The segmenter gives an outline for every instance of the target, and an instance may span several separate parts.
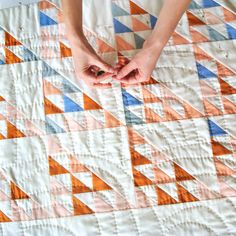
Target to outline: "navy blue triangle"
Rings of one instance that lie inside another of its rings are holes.
[[[123,9],[118,6],[114,3],[112,3],[112,13],[114,17],[120,16],[124,16],[131,15]]]
[[[236,39],[236,29],[231,26],[232,25],[226,24],[226,28],[229,36],[229,39]]]
[[[208,120],[208,124],[211,137],[212,136],[224,135],[227,134],[224,130],[212,121],[209,119]]]
[[[129,110],[125,108],[125,112],[126,124],[128,125],[143,124],[144,124],[144,121],[140,118],[138,117]]]
[[[153,30],[155,26],[157,21],[157,17],[156,17],[152,15],[150,15],[151,27]]]
[[[202,65],[198,63],[197,64],[198,75],[200,79],[210,78],[217,77],[216,74],[215,74]]]
[[[129,32],[133,32],[133,31],[123,24],[114,18],[113,19],[115,31],[115,33],[122,33]]]
[[[219,4],[212,0],[203,0],[203,7],[206,8],[214,7],[221,6]]]
[[[143,103],[137,99],[130,94],[126,91],[123,89],[122,90],[122,94],[124,106],[126,106],[139,105]]]
[[[66,132],[53,121],[47,117],[46,118],[46,122],[45,126],[47,134],[53,134],[60,133],[64,133]]]
[[[66,96],[64,94],[64,111],[67,112],[76,112],[83,111],[83,108],[76,103]]]
[[[42,75],[43,77],[47,77],[55,75],[58,75],[58,73],[47,64],[45,62],[41,62],[43,63],[42,68]]]
[[[54,25],[58,23],[52,19],[48,16],[42,12],[40,10],[40,26]]]

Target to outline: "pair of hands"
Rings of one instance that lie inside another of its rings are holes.
[[[99,57],[95,51],[87,41],[86,36],[77,41],[71,41],[71,46],[74,62],[75,70],[76,74],[79,79],[83,79],[86,84],[91,87],[97,87],[102,88],[109,86],[110,84],[101,82],[111,77],[116,80],[124,84],[130,85],[148,81],[156,65],[158,59],[160,55],[160,50],[152,50],[155,48],[147,41],[145,42],[142,50],[136,54],[132,60],[128,64],[124,66],[118,65],[114,68],[106,63]]]

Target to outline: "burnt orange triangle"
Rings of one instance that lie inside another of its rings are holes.
[[[87,192],[91,192],[92,190],[89,188],[83,183],[78,179],[72,175],[71,174],[72,188],[72,193],[75,194],[83,193]]]
[[[122,123],[111,114],[107,111],[105,109],[104,111],[105,120],[106,124],[105,127],[108,128],[114,127],[118,127],[122,125]]]
[[[162,184],[165,183],[170,183],[175,181],[163,171],[159,168],[158,167],[154,167],[154,171],[156,179],[156,183]]]
[[[0,140],[6,139],[5,138],[0,132]]]
[[[137,32],[139,31],[143,31],[148,30],[151,28],[147,25],[146,25],[135,17],[132,16],[131,19],[132,19],[133,31]]]
[[[158,82],[159,81],[155,80],[152,76],[148,81],[140,83],[142,84],[140,85],[145,85],[158,84]]]
[[[226,67],[222,64],[218,62],[216,62],[217,67],[218,71],[218,74],[220,77],[233,76],[236,74],[231,70]]]
[[[45,80],[44,81],[44,92],[46,96],[49,95],[57,94],[61,94],[61,91],[55,87],[49,82]]]
[[[220,85],[221,87],[221,91],[222,95],[227,95],[236,94],[236,89],[234,88],[226,82],[223,80],[219,78]]]
[[[5,100],[1,95],[0,97],[0,102],[2,101],[6,101]]]
[[[191,13],[192,12],[187,11],[187,13],[186,11],[189,23],[189,26],[194,26],[198,25],[196,26],[202,25],[206,25],[204,22]]]
[[[218,115],[222,115],[224,113],[221,111],[207,100],[205,98],[204,102],[204,106],[206,114],[210,116]]]
[[[134,50],[135,49],[134,46],[133,46],[129,43],[126,41],[121,37],[117,35],[116,34],[116,39],[117,47],[118,51]]]
[[[69,173],[68,170],[67,170],[56,161],[55,161],[50,155],[48,159],[49,163],[49,171],[50,175],[57,175]]]
[[[44,105],[45,113],[46,115],[51,114],[55,114],[62,113],[64,112],[60,109],[49,100],[45,97],[44,98]]]
[[[99,38],[96,39],[98,47],[98,52],[102,53],[113,52],[116,50],[113,48],[105,42]]]
[[[199,201],[199,199],[194,196],[190,193],[183,187],[179,184],[177,182],[176,186],[177,184],[177,188],[178,194],[179,202],[183,203],[184,202],[190,202]]]
[[[166,119],[171,121],[174,120],[178,120],[183,119],[180,114],[179,114],[169,106],[167,106],[165,107]]]
[[[194,180],[196,179],[181,167],[175,163],[173,163],[174,165],[175,174],[176,178],[176,181],[181,181],[190,180]]]
[[[61,42],[60,43],[60,48],[61,58],[67,57],[71,57],[72,56],[72,52],[70,48],[65,45]]]
[[[236,21],[236,14],[235,14],[232,12],[224,8],[223,7],[224,17],[226,22]]]
[[[213,158],[215,159],[215,165],[218,177],[219,176],[226,176],[235,175],[236,173],[236,171],[232,169],[224,164],[219,160],[217,158]]]
[[[21,199],[25,199],[30,197],[16,185],[11,181],[10,184],[11,194],[11,198],[12,200]]]
[[[222,96],[222,100],[224,105],[224,109],[226,114],[236,114],[236,105],[227,99],[223,97]]]
[[[94,191],[109,190],[113,189],[100,178],[96,175],[93,172],[92,174],[93,190]]]
[[[158,199],[158,205],[166,205],[173,204],[177,204],[178,202],[168,194],[159,187],[156,188]]]
[[[141,14],[147,14],[147,12],[142,8],[137,5],[132,1],[130,1],[130,9],[131,15],[138,14],[138,15]]]
[[[86,205],[77,198],[74,196],[72,196],[73,204],[74,211],[74,215],[80,215],[91,214],[95,212],[92,210]]]
[[[7,122],[7,138],[11,139],[12,138],[21,138],[26,136],[11,123],[8,121]]]
[[[208,38],[203,35],[197,31],[192,28],[190,28],[190,31],[193,43],[207,42],[209,41]]]
[[[146,103],[155,103],[162,102],[158,97],[153,94],[148,90],[146,88],[142,87],[143,101]]]
[[[232,152],[225,147],[223,145],[216,141],[212,139],[211,142],[213,154],[214,156],[218,156],[223,155],[232,154]]]
[[[133,168],[133,172],[134,182],[135,186],[139,186],[152,185],[153,183],[152,181],[145,176],[139,171]]]
[[[146,122],[150,123],[157,122],[161,122],[162,119],[160,119],[162,118],[151,109],[145,106],[144,109]]]
[[[0,212],[0,222],[11,222],[12,220],[8,217],[1,211]]]
[[[133,167],[134,166],[139,165],[152,164],[152,162],[146,158],[146,157],[139,153],[135,150],[132,148],[130,148],[131,159]]]
[[[21,45],[21,43],[17,40],[10,34],[7,32],[5,32],[5,46],[14,46]]]
[[[141,144],[145,144],[146,142],[143,137],[142,137],[136,132],[131,128],[128,127],[128,133],[129,141],[130,145]]]
[[[23,61],[19,58],[12,52],[7,48],[5,48],[5,55],[6,59],[5,60],[6,64],[9,64],[20,63]]]
[[[210,60],[213,58],[211,57],[204,51],[195,44],[193,44],[193,47],[195,55],[196,60]]]
[[[84,110],[92,110],[103,109],[102,107],[91,98],[85,94],[83,94],[84,106]]]
[[[176,45],[185,44],[189,44],[190,42],[178,33],[176,32],[175,31],[172,35],[173,43]]]

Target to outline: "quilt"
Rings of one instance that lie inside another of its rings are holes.
[[[18,236],[38,235],[42,236],[113,235],[236,235],[236,73],[236,4],[234,0],[193,0],[165,48],[149,81],[133,86],[122,85],[116,81],[111,81],[109,88],[97,89],[87,87],[82,80],[76,78],[69,41],[66,37],[65,28],[60,2],[55,0],[23,5],[0,10],[0,236]],[[151,0],[85,0],[84,5],[84,31],[90,43],[104,60],[113,65],[117,63],[124,65],[142,48],[143,43],[156,24],[163,1]]]

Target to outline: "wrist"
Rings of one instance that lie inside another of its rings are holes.
[[[153,51],[156,53],[161,53],[161,52],[163,49],[165,45],[162,40],[159,39],[157,35],[151,34],[146,40],[144,43],[143,48]]]

